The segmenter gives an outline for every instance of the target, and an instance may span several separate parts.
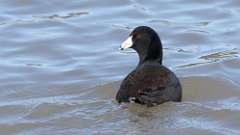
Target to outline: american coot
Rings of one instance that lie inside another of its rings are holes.
[[[136,68],[130,73],[128,75],[122,82],[119,90],[116,96],[116,99],[119,103],[124,102],[131,102],[131,101],[142,104],[146,104],[147,106],[151,106],[163,103],[169,101],[173,101],[180,102],[181,100],[182,91],[181,85],[178,79],[174,73],[164,66],[162,64],[162,45],[159,37],[155,31],[151,28],[146,26],[139,26],[132,31],[127,40],[122,43],[120,49],[122,50],[127,48],[131,48],[135,50],[138,54],[139,58],[139,62]]]

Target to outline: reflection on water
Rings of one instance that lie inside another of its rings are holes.
[[[89,13],[87,12],[72,12],[74,13],[69,13],[65,15],[60,15],[56,14],[49,16],[44,17],[42,18],[56,19],[69,19],[74,17],[78,17],[82,15],[86,15]]]
[[[99,2],[98,0],[66,1],[54,0],[50,1],[28,0],[3,0],[0,6],[1,15],[0,20],[0,38],[1,46],[0,55],[1,59],[0,74],[0,92],[0,134],[7,135],[15,134],[19,135],[32,134],[46,135],[59,134],[102,134],[106,135],[119,134],[157,134],[166,135],[173,134],[196,135],[200,133],[204,135],[214,134],[235,135],[240,134],[240,119],[239,115],[240,93],[239,68],[240,68],[239,50],[239,4],[238,0],[207,0],[197,1],[183,0],[161,1],[143,1],[129,0],[115,1],[107,0]],[[183,103],[165,103],[159,106],[151,108],[135,104],[117,104],[114,98],[122,79],[138,64],[137,54],[131,50],[120,52],[118,48],[120,44],[128,35],[133,28],[140,25],[147,25],[153,27],[160,35],[164,50],[164,64],[173,70],[179,77],[183,86]]]
[[[202,56],[198,59],[203,59],[204,61],[201,60],[200,62],[197,62],[189,64],[178,66],[181,68],[194,66],[203,65],[216,62],[223,60],[228,59],[238,58],[239,56],[239,49],[237,48],[235,48],[231,50],[227,50],[220,52],[219,52],[208,54],[204,56]]]
[[[200,59],[211,60],[217,61],[222,59],[229,58],[239,57],[239,49],[235,48],[232,50],[227,50],[220,52],[218,52],[206,55],[207,56],[201,56]]]

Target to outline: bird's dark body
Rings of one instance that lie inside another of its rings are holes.
[[[173,101],[180,102],[182,95],[182,90],[181,85],[178,79],[174,73],[166,67],[162,65],[162,55],[163,57],[161,40],[155,31],[149,27],[145,26],[139,26],[133,30],[129,36],[128,40],[121,45],[126,48],[131,48],[135,50],[138,54],[139,58],[139,63],[137,67],[130,73],[128,75],[122,82],[119,90],[116,96],[116,98],[119,103],[124,102],[128,102],[133,101],[137,103],[144,104],[148,106],[152,106],[156,104],[160,104],[169,101]]]
[[[165,67],[155,62],[149,62],[142,65],[141,65],[133,71],[123,80],[119,90],[116,97],[119,102],[129,102],[129,99],[141,104],[145,104],[149,106],[153,106],[155,104],[159,104],[163,103],[167,101],[173,101],[180,102],[181,100],[181,86],[179,81],[175,74]]]

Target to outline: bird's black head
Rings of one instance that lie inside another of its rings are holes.
[[[138,26],[140,27],[136,27],[130,34],[127,40],[122,43],[121,45],[121,49],[131,48],[135,50],[138,53],[140,60],[139,64],[141,64],[149,60],[155,61],[159,61],[160,65],[162,62],[162,45],[160,39],[158,35],[152,28],[145,26]]]

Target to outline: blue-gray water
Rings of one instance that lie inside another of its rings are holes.
[[[189,135],[240,135],[240,71],[239,45],[240,41],[240,0],[170,0],[166,1],[150,0],[83,0],[79,1],[61,0],[1,0],[0,7],[0,74],[0,135],[7,135],[81,135],[99,135],[126,134],[131,135],[144,134],[149,135],[153,134],[170,135],[176,134]],[[136,53],[119,52],[118,48],[121,42],[126,39],[130,31],[135,27],[140,25],[146,25],[155,29],[159,34],[162,40],[164,48],[164,64],[172,69],[179,77],[183,86],[183,103],[168,103],[152,108],[147,108],[143,106],[134,104],[119,106],[113,99],[121,81],[136,65],[138,61]]]

